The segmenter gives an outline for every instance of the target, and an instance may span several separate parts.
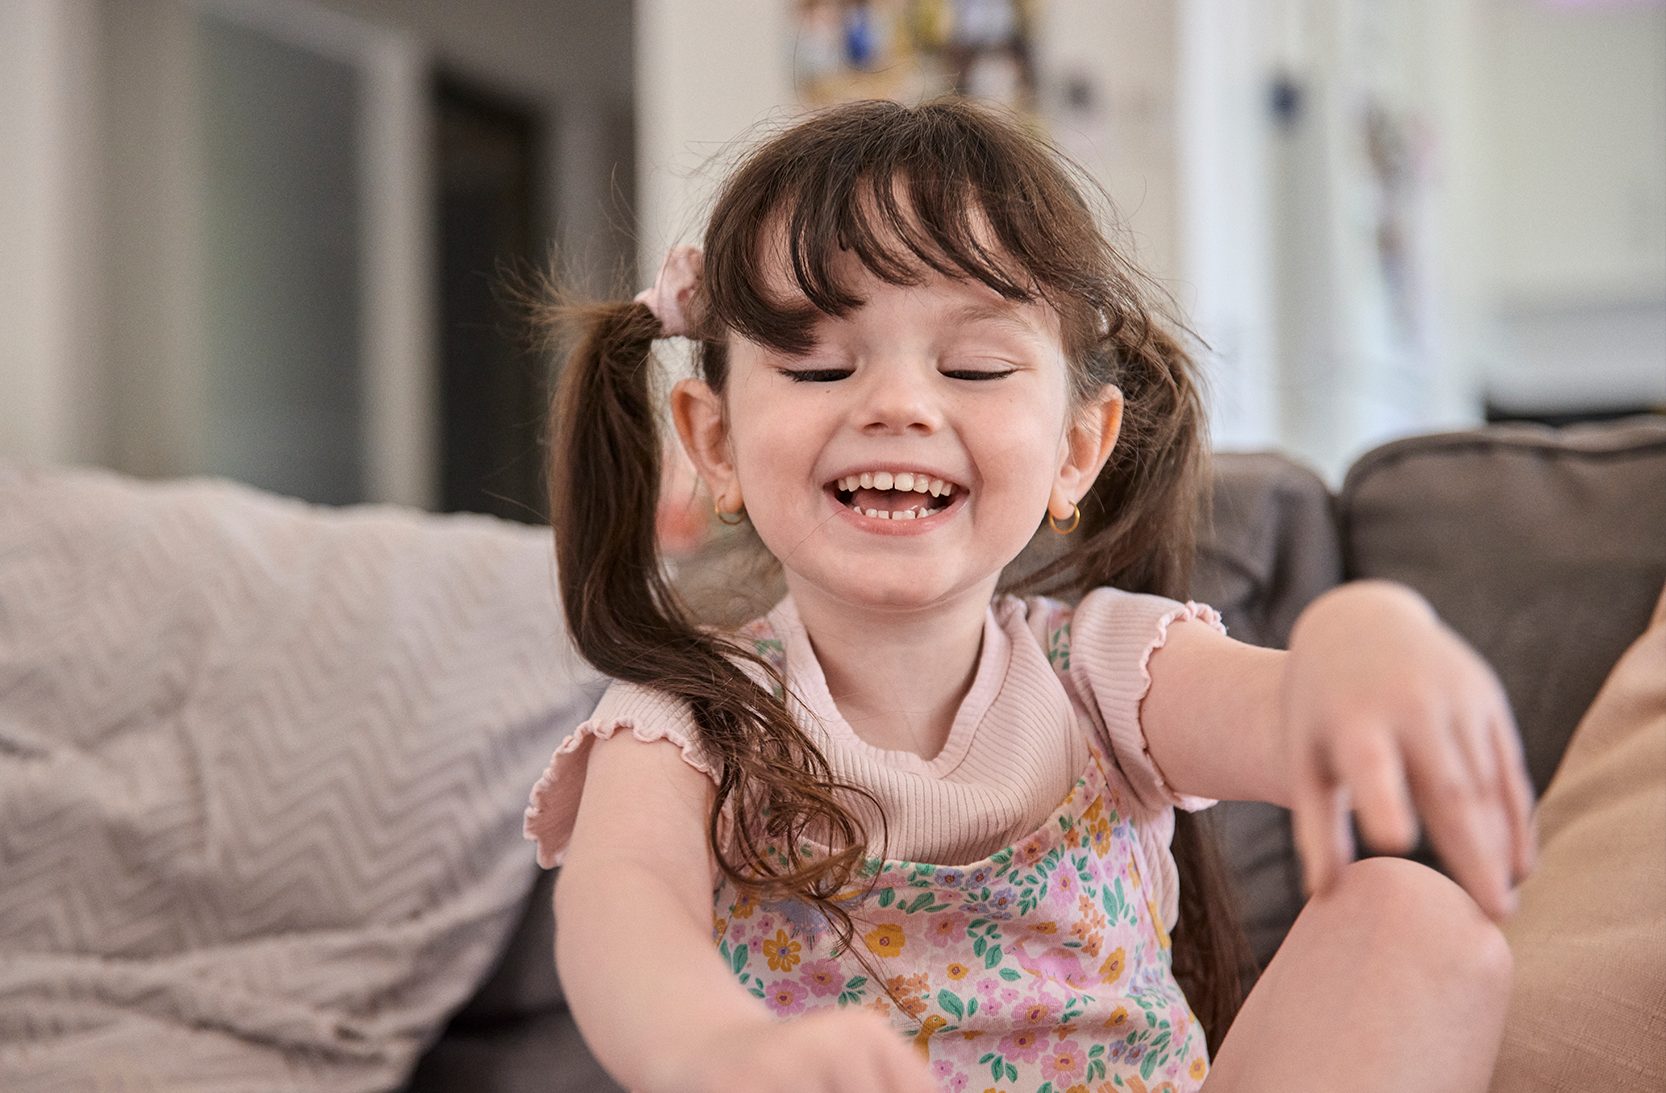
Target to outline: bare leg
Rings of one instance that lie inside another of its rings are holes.
[[[1332,892],[1310,901],[1246,1002],[1221,1047],[1205,1086],[1208,1091],[1389,1091],[1415,1087],[1421,1091],[1485,1091],[1501,1039],[1511,983],[1511,960],[1505,939],[1463,890],[1431,869],[1397,859],[1369,859],[1349,866]]]

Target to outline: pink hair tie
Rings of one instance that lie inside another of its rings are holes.
[[[665,337],[691,335],[691,318],[688,309],[702,271],[703,255],[698,248],[684,245],[671,248],[667,253],[657,274],[653,286],[637,295],[635,301],[645,304],[659,321]]]

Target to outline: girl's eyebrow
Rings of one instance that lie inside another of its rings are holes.
[[[999,304],[985,303],[971,303],[955,309],[948,314],[947,318],[953,325],[967,325],[980,322],[995,323],[1032,338],[1043,335],[1043,331],[1014,304],[1003,301]]]

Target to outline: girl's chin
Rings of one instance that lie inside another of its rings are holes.
[[[917,566],[901,572],[881,565],[872,565],[856,573],[788,574],[788,587],[801,607],[808,598],[845,611],[869,611],[884,614],[907,614],[952,608],[963,603],[968,596],[986,604],[993,596],[998,573],[982,578],[962,581],[921,579],[925,575]]]

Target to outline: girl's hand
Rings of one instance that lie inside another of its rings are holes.
[[[727,1027],[673,1052],[664,1060],[668,1071],[654,1076],[650,1084],[653,1089],[691,1093],[934,1093],[936,1086],[923,1059],[883,1018],[854,1009],[823,1009],[784,1022],[768,1018]]]
[[[1289,763],[1294,832],[1309,891],[1324,891],[1354,854],[1348,819],[1351,806],[1367,843],[1381,851],[1404,852],[1415,846],[1420,813],[1432,843],[1455,878],[1489,916],[1500,920],[1514,910],[1513,884],[1531,869],[1535,853],[1530,815],[1533,797],[1508,701],[1492,669],[1411,590],[1384,582],[1360,582],[1332,590],[1307,607],[1292,632],[1281,692],[1284,753]]]

